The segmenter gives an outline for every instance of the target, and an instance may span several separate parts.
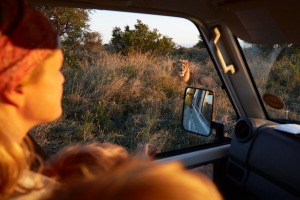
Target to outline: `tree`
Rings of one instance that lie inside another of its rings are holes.
[[[112,32],[112,37],[111,42],[117,52],[120,52],[125,55],[128,55],[132,53],[146,53],[164,55],[168,54],[175,50],[175,43],[171,40],[173,39],[166,36],[162,36],[157,29],[149,30],[149,27],[140,20],[137,20],[137,24],[134,25],[134,29],[130,29],[129,25],[125,27],[123,32],[120,27],[115,27]]]
[[[45,14],[53,24],[54,26],[58,31],[58,33],[62,42],[62,44],[67,44],[77,45],[79,44],[82,38],[86,32],[90,31],[88,23],[89,19],[89,14],[88,10],[79,8],[71,8],[57,7],[41,6],[37,5],[36,8]]]
[[[86,47],[90,49],[97,49],[102,48],[102,38],[100,33],[96,32],[86,32],[84,35],[83,42]]]
[[[89,21],[89,13],[92,12],[85,9],[77,8],[54,7],[35,5],[35,7],[46,15],[52,23],[57,30],[60,37],[65,59],[65,63],[69,66],[75,66],[75,67],[80,65],[80,61],[84,59],[82,55],[86,55],[83,52],[84,48],[88,47],[91,51],[91,48],[98,50],[102,48],[102,41],[101,34],[97,32],[90,32],[88,21]]]
[[[201,49],[203,48],[206,48],[204,43],[201,37],[201,35],[199,35],[199,41],[193,46]]]

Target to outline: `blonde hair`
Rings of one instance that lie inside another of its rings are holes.
[[[203,175],[194,173],[187,171],[179,162],[165,163],[157,163],[143,159],[132,158],[122,165],[104,174],[102,173],[95,176],[93,180],[85,181],[80,181],[64,186],[53,193],[49,199],[63,200],[100,199],[111,199],[134,200],[183,200],[181,199],[198,200],[204,199],[207,200],[221,200],[222,198],[218,190],[211,180]]]
[[[22,174],[24,170],[29,170],[32,163],[35,157],[38,157],[33,153],[33,148],[31,143],[28,139],[24,139],[24,141],[20,144],[11,140],[3,132],[0,136],[0,159],[1,157],[0,164],[0,194],[4,197],[12,193],[15,189],[18,184],[18,181]]]

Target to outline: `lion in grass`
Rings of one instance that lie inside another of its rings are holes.
[[[187,60],[179,60],[175,62],[174,61],[173,65],[175,74],[178,74],[179,78],[179,80],[185,83],[188,83],[190,79],[190,76],[191,72],[190,74],[189,61]]]
[[[191,72],[189,60],[179,60],[173,63],[173,68],[176,75],[178,75],[180,81],[188,85],[199,83],[205,87],[212,88],[217,87],[217,85],[216,81],[212,78],[208,76],[202,76],[198,73]]]

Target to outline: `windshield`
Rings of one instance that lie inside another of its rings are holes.
[[[265,106],[268,115],[270,119],[285,122],[299,121],[300,117],[299,118],[300,109],[299,105],[300,97],[300,45],[291,44],[285,45],[280,45],[276,44],[272,45],[264,45],[247,43],[241,40],[238,40],[242,48],[243,52],[251,73]]]

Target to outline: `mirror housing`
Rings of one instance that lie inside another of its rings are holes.
[[[205,136],[209,136],[211,132],[213,111],[214,99],[214,93],[210,90],[200,88],[186,87],[184,95],[184,99],[182,115],[182,126],[184,130],[197,134]]]

